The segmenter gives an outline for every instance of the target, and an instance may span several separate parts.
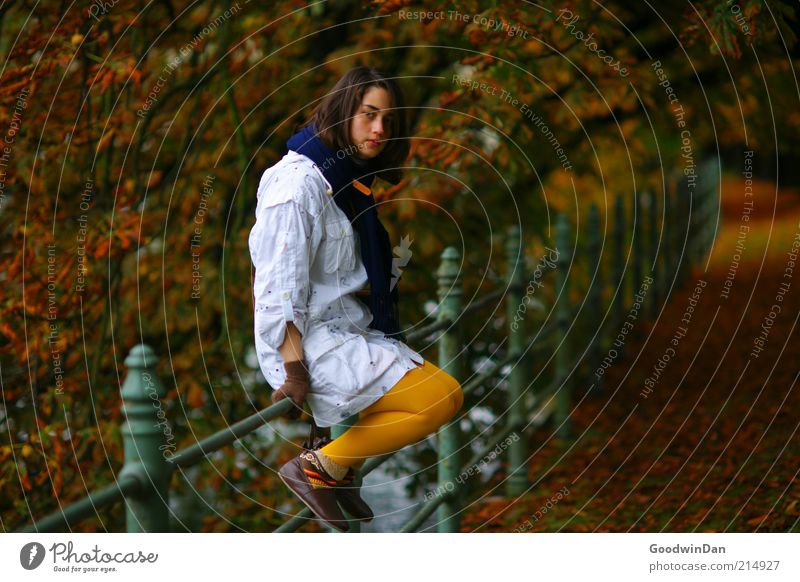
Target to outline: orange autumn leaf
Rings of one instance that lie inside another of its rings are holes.
[[[204,404],[205,396],[202,387],[197,383],[192,382],[189,386],[186,397],[187,403],[191,408],[201,408]]]

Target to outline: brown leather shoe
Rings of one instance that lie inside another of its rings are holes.
[[[279,468],[279,476],[289,489],[293,491],[308,508],[321,519],[338,530],[345,532],[349,530],[349,524],[337,504],[336,487],[337,481],[326,472],[316,458],[313,451],[305,451]]]
[[[338,482],[335,491],[336,498],[342,508],[348,513],[356,519],[368,522],[374,518],[374,514],[369,506],[360,495],[360,486],[354,484],[355,476],[355,472],[351,467],[344,478]]]

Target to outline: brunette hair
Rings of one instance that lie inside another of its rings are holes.
[[[341,150],[352,156],[353,149],[350,138],[351,121],[360,106],[365,92],[371,87],[383,88],[389,93],[393,110],[393,115],[388,142],[380,154],[369,162],[377,168],[376,175],[393,184],[398,183],[402,177],[402,169],[410,150],[408,135],[409,131],[403,92],[398,84],[374,67],[356,66],[342,76],[330,92],[326,94],[314,110],[310,119],[304,125],[313,125],[317,130],[322,141],[332,150]]]

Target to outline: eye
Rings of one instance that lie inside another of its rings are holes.
[[[371,112],[366,112],[365,115],[366,115],[368,119],[374,119],[374,118],[376,114],[374,111],[369,111]]]

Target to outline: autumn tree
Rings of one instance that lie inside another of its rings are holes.
[[[734,14],[728,2],[663,3],[654,10],[640,3],[572,1],[544,3],[348,1],[319,4],[162,1],[146,4],[124,1],[50,10],[26,1],[0,6],[2,133],[5,139],[0,159],[0,281],[0,378],[4,403],[0,424],[0,520],[9,531],[111,482],[121,463],[119,387],[125,371],[121,361],[134,343],[147,342],[162,356],[159,370],[169,390],[165,405],[180,447],[268,405],[269,392],[253,355],[251,269],[247,244],[260,174],[282,156],[286,139],[343,72],[359,62],[376,66],[399,78],[405,89],[414,138],[404,181],[379,190],[380,212],[395,241],[409,234],[414,255],[401,280],[405,324],[424,322],[426,304],[435,298],[435,270],[441,250],[450,244],[463,249],[467,296],[498,286],[506,269],[501,244],[508,224],[521,223],[531,258],[548,242],[555,212],[566,212],[579,228],[588,202],[597,201],[605,211],[611,193],[651,189],[663,197],[664,177],[686,168],[681,130],[689,130],[693,159],[748,146],[765,159],[777,155],[776,142],[797,148],[797,114],[789,70],[795,57],[790,3],[742,0]],[[174,484],[205,516],[190,527],[210,530],[269,529],[283,519],[274,509],[285,494],[264,462],[276,463],[283,439],[263,433],[212,459]],[[502,338],[502,305],[466,325],[469,348],[478,356]],[[122,529],[120,506],[79,527]],[[775,124],[762,112],[768,100]]]

